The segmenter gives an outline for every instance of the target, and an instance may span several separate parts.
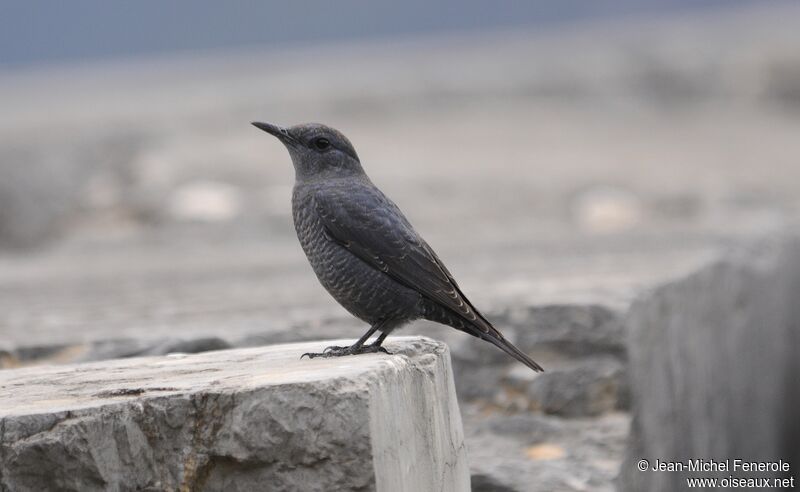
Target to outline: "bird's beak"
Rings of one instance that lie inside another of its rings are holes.
[[[290,135],[288,131],[284,128],[273,124],[260,122],[252,122],[252,125],[274,136],[283,142],[284,144],[294,146],[297,142],[295,138]]]

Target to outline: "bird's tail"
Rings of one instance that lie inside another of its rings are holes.
[[[492,328],[488,332],[478,331],[472,334],[491,343],[536,372],[544,372],[543,368],[526,354],[506,339],[503,336],[500,332]]]
[[[510,342],[479,312],[470,304],[470,309],[477,315],[472,319],[468,319],[452,310],[436,304],[429,304],[429,310],[424,313],[426,319],[448,325],[473,336],[489,342],[529,368],[537,372],[544,372],[543,368],[525,353]]]

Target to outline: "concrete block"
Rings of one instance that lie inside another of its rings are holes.
[[[379,490],[384,491],[415,490],[469,491],[469,472],[448,351],[444,344],[420,337],[390,338],[388,348],[394,355],[376,354],[330,359],[300,360],[301,353],[320,350],[334,342],[315,342],[161,357],[138,358],[73,365],[28,367],[0,372],[0,489],[19,491],[71,490],[90,491],[160,490],[281,491]]]

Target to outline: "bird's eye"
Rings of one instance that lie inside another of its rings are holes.
[[[318,138],[313,141],[313,145],[317,150],[322,151],[328,150],[331,146],[330,142],[328,139],[324,138]]]

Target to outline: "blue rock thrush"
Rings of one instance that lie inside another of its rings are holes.
[[[301,245],[320,282],[346,310],[372,326],[359,340],[349,347],[328,347],[323,353],[305,354],[311,357],[328,357],[387,351],[380,345],[391,331],[410,321],[422,318],[448,325],[491,343],[535,371],[542,371],[541,366],[512,344],[470,303],[438,256],[414,229],[398,207],[375,186],[364,172],[357,154],[349,140],[335,129],[319,124],[304,124],[286,128],[267,123],[253,122],[254,126],[275,136],[287,147],[295,169],[295,182],[292,199],[294,225]],[[365,344],[376,331],[381,331],[373,343]]]

